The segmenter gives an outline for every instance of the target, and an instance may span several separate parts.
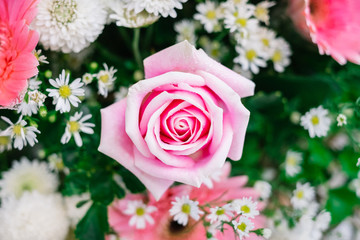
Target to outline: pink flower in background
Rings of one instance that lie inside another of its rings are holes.
[[[305,12],[304,14],[305,6],[305,0],[288,0],[287,14],[291,19],[296,28],[301,34],[303,37],[310,41],[311,41],[310,33],[305,18]]]
[[[39,39],[38,33],[29,29],[29,25],[36,14],[36,6],[37,0],[0,0],[0,106],[7,107],[11,107],[19,101],[20,96],[27,86],[27,79],[37,74],[38,61],[32,52],[37,44]]]
[[[360,4],[360,0],[305,0],[306,5],[305,10],[306,21],[308,25],[313,42],[318,45],[320,53],[331,55],[335,60],[341,64],[345,64],[347,60],[360,65],[360,43],[359,39],[360,33],[360,13],[359,15]]]
[[[190,218],[189,222],[186,226],[182,226],[173,221],[173,217],[169,215],[169,211],[172,206],[171,202],[177,197],[188,195],[192,199],[196,199],[201,206],[214,201],[219,204],[239,198],[250,197],[255,200],[259,198],[260,194],[253,189],[244,187],[247,182],[247,177],[243,176],[228,178],[230,171],[230,164],[226,164],[223,169],[223,173],[220,180],[214,183],[213,188],[209,188],[204,185],[199,188],[183,185],[173,187],[167,190],[158,202],[151,195],[139,194],[128,194],[125,199],[117,200],[108,208],[109,224],[121,238],[132,240],[138,239],[157,240],[206,240],[206,230],[202,222],[198,223]],[[158,209],[150,215],[155,223],[147,225],[145,229],[136,229],[136,227],[130,227],[129,224],[131,217],[124,213],[127,207],[129,202],[140,199],[148,204],[148,206],[152,206]],[[225,225],[225,230],[223,234],[218,230],[214,232],[217,240],[235,240],[234,232],[229,225]],[[251,220],[255,223],[255,229],[265,227],[265,218],[260,215]],[[243,240],[259,240],[264,239],[251,232],[249,237]],[[259,210],[264,209],[264,203],[258,203]]]
[[[208,57],[203,50],[196,50],[189,42],[184,41],[149,57],[144,62],[146,79],[130,87],[128,97],[102,110],[102,117],[101,142],[98,150],[113,158],[132,172],[140,179],[155,198],[159,199],[172,183],[176,181],[199,187],[208,176],[222,167],[227,157],[236,160],[240,159],[247,125],[249,118],[249,112],[242,104],[240,98],[252,95],[254,90],[254,83]]]

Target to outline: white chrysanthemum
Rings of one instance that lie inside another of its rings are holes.
[[[69,142],[72,136],[74,136],[75,142],[77,146],[81,147],[83,143],[81,138],[80,133],[81,132],[88,134],[93,134],[94,132],[92,128],[96,126],[94,125],[96,124],[84,122],[88,120],[93,116],[90,114],[88,114],[82,117],[83,113],[84,112],[76,112],[74,116],[71,116],[69,121],[67,123],[65,131],[61,139],[61,144],[65,144]]]
[[[109,17],[111,20],[115,20],[116,25],[119,26],[130,28],[134,28],[143,27],[151,24],[157,21],[160,17],[148,12],[144,10],[140,12],[137,13],[133,10],[128,9],[126,5],[123,1],[117,0],[111,0],[107,3],[109,10],[110,8],[111,15],[110,13]]]
[[[96,77],[98,81],[98,90],[99,94],[105,97],[107,97],[109,91],[113,90],[114,84],[115,79],[116,81],[116,77],[113,75],[118,71],[113,66],[109,68],[105,62],[103,65],[104,66],[104,70],[98,71],[100,72],[96,74]]]
[[[254,12],[253,8],[245,6],[243,7],[237,8],[237,12],[236,10],[233,14],[228,14],[226,15],[224,20],[225,28],[231,29],[230,30],[230,32],[236,32],[234,31],[242,32],[246,35],[258,27],[259,21],[254,18],[250,18],[253,16]]]
[[[60,111],[60,113],[69,112],[71,108],[71,105],[78,107],[78,103],[82,102],[77,96],[85,96],[85,91],[81,87],[85,84],[82,83],[80,78],[76,79],[69,85],[70,76],[68,73],[67,76],[64,69],[56,80],[50,79],[49,81],[52,86],[57,89],[47,89],[50,97],[53,97],[53,104],[56,105],[56,111]]]
[[[35,133],[40,133],[40,132],[36,127],[32,126],[26,126],[27,122],[21,118],[23,117],[21,115],[19,119],[16,123],[12,123],[8,118],[2,116],[1,118],[10,125],[8,128],[3,131],[3,134],[9,136],[14,140],[13,144],[14,148],[21,150],[28,144],[33,147],[38,141]]]
[[[44,47],[46,49],[50,49],[54,51],[61,51],[65,53],[75,52],[79,52],[88,46],[102,33],[107,17],[107,13],[98,0],[41,0],[37,6],[38,12],[32,24],[33,28],[40,33],[40,42]]]
[[[29,191],[37,191],[43,194],[50,194],[55,192],[58,186],[58,180],[56,175],[50,171],[49,167],[45,162],[40,162],[36,159],[30,162],[26,157],[22,157],[19,161],[14,161],[11,169],[3,173],[2,178],[0,181],[0,196],[3,197],[14,196],[18,198],[22,196],[24,192]]]
[[[322,106],[318,106],[320,107],[310,109],[305,115],[301,117],[301,120],[300,125],[304,127],[304,129],[308,130],[311,138],[314,138],[315,136],[320,137],[326,136],[330,128],[331,120],[328,116],[328,110],[323,108]]]
[[[69,225],[65,212],[62,200],[59,195],[43,195],[36,192],[27,192],[19,199],[12,197],[3,199],[2,205],[0,209],[0,239],[13,240],[64,240],[67,234]]]
[[[269,13],[269,8],[275,5],[275,2],[270,2],[266,0],[266,1],[261,2],[256,5],[254,12],[254,16],[259,20],[263,22],[267,25],[269,24],[269,18],[270,20]]]
[[[272,192],[272,187],[268,182],[259,180],[257,181],[256,181],[254,185],[254,189],[259,193],[260,193],[260,197],[265,200],[269,198]]]
[[[132,201],[128,201],[127,208],[123,211],[125,215],[130,215],[131,217],[129,221],[129,226],[134,226],[135,224],[136,229],[143,229],[146,227],[146,223],[149,223],[150,225],[154,225],[154,220],[151,216],[151,212],[152,213],[157,210],[157,208],[153,206],[148,206],[144,204],[141,200],[136,200]]]
[[[347,117],[343,114],[339,114],[336,119],[337,121],[337,126],[342,126],[347,124]]]
[[[291,202],[294,208],[297,209],[302,209],[307,207],[309,203],[311,203],[314,199],[315,195],[315,191],[313,187],[311,187],[309,183],[302,184],[298,182],[296,186],[296,188],[293,193],[293,197],[291,198]]]
[[[196,221],[200,220],[200,215],[204,213],[199,209],[198,204],[200,204],[196,201],[189,200],[189,196],[182,196],[181,198],[177,197],[174,199],[176,200],[170,203],[174,206],[169,210],[171,216],[174,216],[174,221],[181,225],[186,226],[189,220],[189,216],[195,220]]]
[[[288,150],[286,154],[285,163],[285,170],[287,175],[292,177],[299,173],[301,171],[301,167],[300,164],[301,164],[303,160],[302,153],[293,151],[292,150]]]
[[[257,204],[259,203],[252,201],[252,197],[248,198],[245,197],[241,199],[235,199],[231,204],[234,211],[239,214],[241,213],[243,217],[244,216],[249,218],[253,218],[258,215],[259,215],[259,211],[257,209]]]
[[[235,231],[237,232],[240,238],[241,239],[242,239],[249,236],[249,232],[254,229],[254,223],[248,218],[244,216],[241,216],[238,221],[232,221],[232,223],[234,226]]]
[[[272,52],[271,50],[270,58],[272,61],[274,65],[274,69],[278,72],[283,72],[286,66],[287,67],[290,63],[290,57],[292,53],[289,44],[282,38],[276,38],[273,45],[271,48]]]
[[[0,153],[5,152],[3,151],[8,151],[12,149],[11,140],[11,139],[10,135],[6,134],[4,131],[0,131]]]
[[[175,9],[182,9],[182,3],[184,3],[188,1],[186,0],[124,0],[127,9],[131,11],[132,9],[135,13],[135,14],[139,13],[145,10],[147,12],[156,16],[159,16],[166,17],[170,16],[174,18],[177,16]]]
[[[177,33],[176,41],[179,42],[186,40],[192,44],[195,45],[196,39],[195,31],[196,29],[195,23],[193,20],[189,20],[185,19],[181,21],[176,23],[175,22],[174,28]]]
[[[266,62],[265,58],[266,60],[265,52],[262,51],[261,45],[257,42],[249,42],[249,43],[241,47],[240,46],[236,46],[236,50],[239,54],[239,56],[234,59],[234,62],[240,64],[243,70],[248,71],[246,70],[251,70],[251,72],[255,74],[259,73],[259,67],[265,67],[267,66]]]
[[[220,27],[219,21],[222,15],[221,10],[216,4],[215,2],[209,1],[208,0],[204,3],[201,3],[196,6],[196,10],[199,12],[194,15],[194,19],[199,20],[201,24],[203,24],[206,31],[209,33],[216,31],[219,31],[221,26]]]
[[[65,203],[65,207],[67,215],[70,221],[71,228],[75,228],[79,221],[83,218],[90,207],[92,203],[90,200],[90,193],[83,193],[85,194],[78,195],[74,195],[69,197],[65,197],[64,199]],[[78,208],[78,207],[75,206],[80,202],[85,200],[89,200],[89,201],[85,203],[85,204]]]
[[[221,207],[219,207],[217,206],[213,208],[210,208],[210,215],[209,213],[206,217],[210,222],[212,224],[218,222],[225,221],[229,221],[231,216],[233,216],[231,204],[227,204]]]

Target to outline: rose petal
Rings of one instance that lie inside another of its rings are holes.
[[[233,89],[242,97],[252,96],[254,93],[255,84],[251,81],[233,71],[212,59],[202,50],[198,50],[186,41],[183,41],[152,55],[144,60],[145,76],[147,78],[158,76],[167,72],[173,71],[194,72],[198,70],[202,70],[210,73],[216,76]]]
[[[169,188],[173,181],[159,178],[146,173],[137,168],[134,164],[133,144],[125,132],[125,121],[126,99],[124,99],[106,108],[101,110],[102,119],[101,136],[100,146],[99,146],[98,150],[103,153],[114,159],[138,177],[139,179],[154,196],[157,200],[161,197],[165,191]]]

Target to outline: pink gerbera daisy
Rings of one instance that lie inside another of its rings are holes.
[[[19,99],[26,88],[27,84],[27,79],[37,74],[38,61],[32,52],[37,44],[39,39],[38,33],[29,29],[29,25],[36,14],[36,4],[38,0],[0,0],[0,106],[6,107],[10,107],[19,102]]]
[[[360,65],[360,43],[359,39],[360,33],[360,13],[359,15],[360,4],[360,0],[305,0],[306,5],[305,8],[305,18],[310,31],[311,37],[314,43],[318,45],[320,53],[331,55],[335,60],[341,64],[345,64],[347,60]]]

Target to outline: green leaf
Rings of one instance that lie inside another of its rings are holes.
[[[338,157],[338,158],[340,161],[342,168],[342,169],[349,177],[353,178],[357,178],[358,170],[358,168],[356,168],[356,163],[357,159],[355,158],[355,154],[353,149],[350,148],[343,151],[341,153]]]
[[[120,199],[125,197],[125,193],[124,189],[120,187],[117,183],[113,181],[112,184],[113,190],[117,198]]]
[[[337,224],[339,223],[347,217],[351,215],[352,215],[354,205],[359,204],[359,200],[356,196],[355,194],[345,187],[341,188],[335,189],[329,191],[329,198],[326,204],[326,208],[331,214],[332,219],[331,220],[331,224]]]
[[[94,202],[99,202],[105,205],[108,205],[113,201],[115,193],[114,193],[112,184],[113,182],[111,173],[104,171],[100,171],[98,172],[97,172],[91,176],[89,190],[90,188],[91,197]]]
[[[320,139],[309,139],[309,140],[310,162],[318,165],[323,167],[327,167],[333,158],[333,157],[326,147],[323,145]]]
[[[63,192],[62,190],[63,195],[68,196],[79,194],[80,194],[87,191],[88,187],[88,181],[89,181],[88,177],[85,172],[71,172],[65,179],[64,187]]]
[[[101,204],[95,203],[90,207],[90,208],[84,217],[78,224],[75,232],[77,239],[82,240],[103,240],[105,239],[104,234],[108,231],[109,225],[108,227],[107,210],[107,206]]]
[[[123,168],[122,167],[120,175],[122,178],[125,184],[127,189],[128,189],[133,193],[139,193],[144,192],[146,188],[145,187],[132,173],[127,170]]]

